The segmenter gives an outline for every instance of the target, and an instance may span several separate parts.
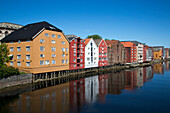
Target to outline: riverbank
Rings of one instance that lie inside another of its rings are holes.
[[[112,72],[120,71],[126,69],[134,68],[139,67],[149,66],[152,65],[166,61],[170,60],[168,59],[163,59],[165,60],[154,61],[147,63],[136,64],[132,64],[120,66],[111,66],[103,67],[93,68],[81,70],[76,70],[65,73],[60,73],[60,74],[56,76],[55,73],[51,73],[50,76],[45,73],[46,74],[42,74],[39,76],[30,74],[24,75],[11,76],[11,77],[5,79],[1,79],[0,82],[0,90],[7,89],[5,88],[10,88],[15,87],[14,88],[18,86],[30,84],[39,82],[44,81],[57,79],[66,78],[72,79],[75,78],[85,78],[85,77],[101,73]],[[36,77],[33,77],[34,76]]]

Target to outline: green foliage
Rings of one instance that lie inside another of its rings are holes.
[[[10,66],[11,67],[4,66],[2,67],[0,67],[0,78],[9,77],[9,76],[18,75],[20,74],[18,69]]]
[[[0,46],[0,67],[6,66],[5,65],[5,63],[8,63],[10,61],[10,57],[7,56],[10,54],[6,44],[2,43]]]
[[[107,39],[106,37],[105,41],[106,41],[111,39]]]
[[[90,35],[86,38],[88,39],[89,38],[98,39],[102,39],[102,37],[96,34],[94,35]]]

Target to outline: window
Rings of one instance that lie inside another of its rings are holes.
[[[17,47],[17,51],[21,51],[21,47]]]
[[[95,48],[94,49],[95,51]]]
[[[83,52],[83,49],[81,49],[81,52]]]
[[[53,37],[56,37],[55,34],[50,35]]]
[[[84,44],[81,44],[81,48],[83,45]]]
[[[88,50],[90,49],[89,47]]]
[[[65,52],[65,48],[62,48],[62,52]]]
[[[65,41],[60,42],[64,45],[65,43]]]
[[[90,53],[87,54],[90,55]]]
[[[90,62],[87,63],[90,64]]]
[[[18,60],[21,59],[21,55],[17,55],[17,58]]]
[[[61,35],[58,35],[58,38],[61,38]]]
[[[84,59],[81,59],[81,63],[83,60]]]
[[[55,43],[55,40],[52,40],[51,43]]]
[[[40,39],[40,43],[43,43],[44,41],[44,39]]]
[[[42,59],[40,62],[40,65],[44,65],[44,61]]]
[[[40,54],[40,57],[43,58],[44,58],[44,54]]]
[[[74,43],[74,46],[76,46],[76,43]]]
[[[76,62],[76,59],[74,59],[74,62]]]
[[[75,52],[74,55],[75,56],[76,56]]]
[[[106,60],[108,58],[105,57],[104,59]]]
[[[83,56],[82,52],[81,55],[82,56]]]
[[[22,40],[18,40],[18,43],[22,42],[20,41]]]
[[[52,64],[56,64],[56,60],[52,60]]]
[[[99,55],[102,55],[102,53],[99,53]]]
[[[75,39],[75,42],[77,42],[77,39]]]
[[[98,59],[101,60],[101,58]]]
[[[40,51],[44,51],[45,49],[45,47],[44,46],[40,46]]]
[[[30,67],[28,66],[30,66],[30,62],[26,62],[26,66]]]
[[[49,37],[49,34],[47,33],[45,33],[45,36]]]
[[[21,66],[21,62],[19,60],[17,63],[17,66]]]
[[[74,49],[74,52],[76,52],[76,49]]]
[[[26,59],[29,60],[30,60],[30,55],[26,55]]]
[[[97,60],[97,57],[94,57],[94,60]]]
[[[104,45],[104,43],[101,44]]]
[[[66,52],[68,52],[68,48],[66,48]]]
[[[51,64],[49,62],[49,60],[45,60],[45,64],[47,65]]]
[[[10,65],[13,66],[13,61],[10,61]]]
[[[26,46],[26,51],[30,51],[30,46]]]
[[[66,63],[65,62],[64,58],[62,61],[62,64]]]
[[[80,64],[81,68],[83,65],[84,64]]]
[[[104,53],[104,55],[107,55],[107,53]]]
[[[56,49],[55,47],[52,47],[52,50],[53,52],[57,50]]]
[[[56,54],[52,54],[52,57],[56,57]]]
[[[74,64],[74,67],[76,67],[76,64]]]
[[[13,52],[13,47],[10,47],[10,51]]]
[[[89,59],[91,58],[87,58],[87,61],[91,60]]]
[[[62,54],[62,57],[65,57],[65,54]]]
[[[66,59],[66,63],[68,63],[68,59]]]

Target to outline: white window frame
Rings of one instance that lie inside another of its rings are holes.
[[[55,40],[51,40],[51,43],[55,44]]]
[[[40,51],[45,51],[45,47],[44,46],[40,46]]]
[[[56,49],[57,48],[53,47],[51,49],[52,52],[56,51]]]
[[[65,43],[65,41],[60,42],[62,43],[63,46]]]
[[[30,60],[30,55],[26,55],[26,60]]]
[[[57,36],[54,34],[52,34],[51,37],[55,38]]]
[[[56,64],[56,60],[52,60],[51,64]]]
[[[30,67],[30,62],[26,62],[26,66],[29,67]]]
[[[46,56],[44,54],[40,54],[40,57],[43,58]],[[41,55],[42,55],[42,56],[41,57]]]
[[[10,47],[10,52],[13,52],[14,47]]]
[[[21,51],[21,47],[17,47],[17,51]]]
[[[17,66],[21,66],[21,62],[19,61],[17,61]]]
[[[50,63],[50,61],[49,60],[45,60],[45,65],[49,65]]]
[[[40,65],[44,65],[44,60],[40,60]]]
[[[30,46],[26,46],[26,51],[30,51],[31,47]],[[29,48],[28,49],[28,47],[29,47]]]
[[[48,37],[49,37],[49,33],[45,33],[45,36]]]

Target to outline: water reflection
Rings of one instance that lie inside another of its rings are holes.
[[[63,80],[61,85],[61,81],[48,81],[47,83],[43,83],[40,85],[34,86],[34,90],[34,91],[21,94],[20,94],[18,99],[12,103],[9,104],[11,112],[18,113],[54,113],[58,112],[60,113],[64,112],[69,112],[73,113],[78,112],[82,112],[82,108],[83,110],[85,105],[92,105],[99,102],[100,103],[104,103],[107,101],[106,98],[107,95],[120,95],[125,90],[132,90],[138,88],[136,89],[143,87],[145,82],[150,81],[153,77],[153,73],[162,74],[164,73],[164,70],[169,70],[170,64],[169,62],[167,62],[163,64],[156,64],[154,67],[150,66],[151,67],[138,68],[122,71],[114,73],[103,74],[85,78],[80,78],[80,79],[68,82],[67,78]],[[50,86],[51,85],[55,85],[47,88],[39,89],[40,88]]]

